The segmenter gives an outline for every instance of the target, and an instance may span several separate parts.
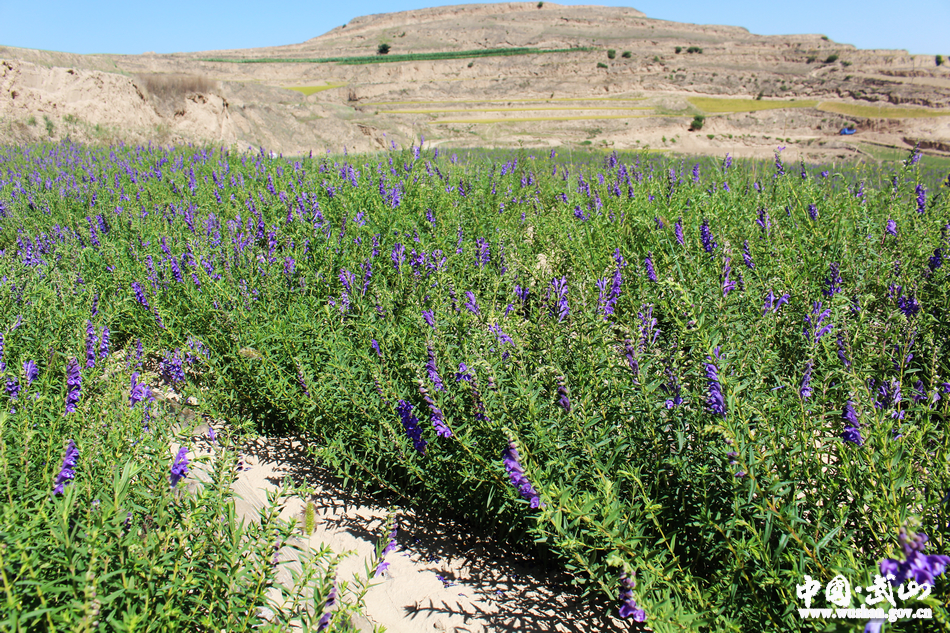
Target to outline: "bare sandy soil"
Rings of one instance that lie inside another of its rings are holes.
[[[826,160],[853,157],[869,144],[903,148],[923,138],[933,153],[950,153],[950,116],[907,118],[903,109],[911,105],[933,113],[950,110],[950,65],[937,66],[934,57],[889,50],[860,50],[817,35],[758,36],[738,27],[683,24],[650,19],[634,9],[510,3],[448,7],[362,17],[303,43],[271,48],[160,55],[82,55],[0,47],[0,142],[10,143],[65,138],[90,142],[207,142],[243,151],[260,146],[286,155],[310,152],[380,150],[393,142],[405,146],[423,134],[431,145],[446,147],[585,146],[620,149],[648,147],[700,154],[766,156],[783,144],[790,159]],[[390,45],[390,55],[516,47],[572,50],[550,54],[352,65],[336,63],[233,63],[208,59],[300,59],[374,55],[382,42]],[[702,97],[813,101],[816,107],[708,114],[689,100]],[[888,106],[880,115],[828,112],[828,104]],[[688,131],[695,114],[708,115],[701,131]],[[839,130],[850,123],[859,130],[854,137],[839,137]]]

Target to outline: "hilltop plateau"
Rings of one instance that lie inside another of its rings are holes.
[[[928,152],[950,155],[950,63],[938,64],[938,56],[921,56],[893,50],[862,50],[819,35],[759,36],[739,27],[694,25],[652,19],[633,9],[539,3],[506,3],[444,7],[361,17],[303,43],[268,48],[143,55],[79,55],[0,46],[0,141],[7,143],[66,138],[95,142],[207,142],[243,150],[260,146],[286,155],[328,150],[369,151],[424,137],[431,146],[649,148],[696,153],[765,156],[784,144],[791,158],[821,160],[873,154],[882,147],[904,148],[920,140]],[[855,135],[841,136],[842,128],[855,128]]]

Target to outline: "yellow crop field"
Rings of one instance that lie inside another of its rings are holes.
[[[790,101],[792,100],[773,101],[750,99],[740,99],[705,97],[689,97],[688,101],[691,105],[707,114],[731,113],[740,112],[751,112],[775,109],[794,108],[809,108],[818,106],[818,101],[814,100]]]
[[[594,121],[610,119],[620,119],[649,118],[649,115],[604,115],[602,116],[566,116],[544,117],[520,117],[502,118],[442,119],[432,122],[438,124],[479,124],[502,123],[527,122],[550,121]]]
[[[819,110],[850,116],[869,118],[925,118],[950,116],[950,110],[934,110],[922,108],[915,108],[888,106],[878,106],[831,102],[821,102],[818,106]]]
[[[378,112],[385,114],[432,114],[478,112],[523,112],[546,111],[636,111],[653,110],[649,107],[621,107],[583,106],[542,107],[494,108],[468,108],[426,109],[382,110]]]
[[[325,85],[313,86],[309,86],[289,87],[286,89],[297,91],[307,96],[323,91],[341,87],[348,85],[345,83],[330,83]]]
[[[646,100],[646,97],[601,97],[579,98],[547,98],[525,99],[491,99],[469,100],[454,100],[410,101],[380,102],[373,102],[362,104],[366,106],[388,106],[411,105],[452,104],[487,103],[538,103],[561,102],[617,102],[640,101]]]

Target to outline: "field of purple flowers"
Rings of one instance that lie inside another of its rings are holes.
[[[65,144],[0,149],[0,356],[6,392],[0,416],[3,516],[0,532],[0,622],[9,630],[88,629],[97,621],[117,630],[163,630],[184,621],[197,630],[252,628],[272,577],[267,552],[288,535],[276,520],[240,531],[227,488],[230,467],[219,459],[210,483],[184,490],[190,471],[185,452],[172,453],[170,425],[150,391],[160,381],[198,399],[202,413],[259,432],[295,431],[309,438],[315,459],[332,467],[345,481],[433,511],[447,511],[502,539],[523,542],[568,569],[594,600],[639,628],[669,631],[856,630],[865,621],[800,619],[798,587],[807,575],[825,585],[837,575],[870,588],[877,573],[935,586],[927,598],[911,605],[932,608],[933,620],[883,625],[905,631],[950,626],[944,570],[950,559],[950,470],[947,425],[950,408],[949,180],[914,153],[901,163],[879,167],[785,164],[780,149],[771,163],[659,157],[646,154],[565,156],[463,151],[461,157],[418,146],[379,155],[282,158],[204,148],[88,147]],[[317,603],[330,593],[332,564],[322,577]],[[346,625],[326,616],[317,631]]]

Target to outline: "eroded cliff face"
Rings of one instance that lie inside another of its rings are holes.
[[[157,100],[135,77],[89,69],[47,66],[15,59],[0,59],[0,140],[56,140],[67,137],[77,141],[98,142],[159,140],[166,142],[211,141],[233,145],[237,137],[226,100],[220,94],[187,92],[178,93],[171,99]]]
[[[303,43],[269,48],[162,55],[81,55],[0,47],[0,142],[69,138],[100,142],[205,142],[245,150],[260,147],[287,154],[332,150],[371,151],[420,138],[442,147],[588,145],[618,149],[650,146],[685,152],[769,156],[780,138],[789,157],[845,157],[865,141],[903,148],[907,138],[925,140],[935,153],[950,145],[950,116],[929,116],[950,107],[950,62],[938,67],[935,58],[888,50],[859,50],[818,35],[758,36],[738,27],[695,25],[653,20],[633,9],[528,2],[444,7],[361,17]],[[374,55],[380,42],[391,45],[390,55],[519,47],[566,50],[558,53],[363,64],[276,61]],[[696,104],[696,96],[784,102],[766,112],[706,110]],[[929,108],[928,116],[908,117],[881,108]],[[697,112],[708,115],[701,133],[689,133],[690,120]],[[856,138],[842,139],[836,133],[850,123],[861,132]],[[264,63],[238,63],[223,60],[275,60]]]

